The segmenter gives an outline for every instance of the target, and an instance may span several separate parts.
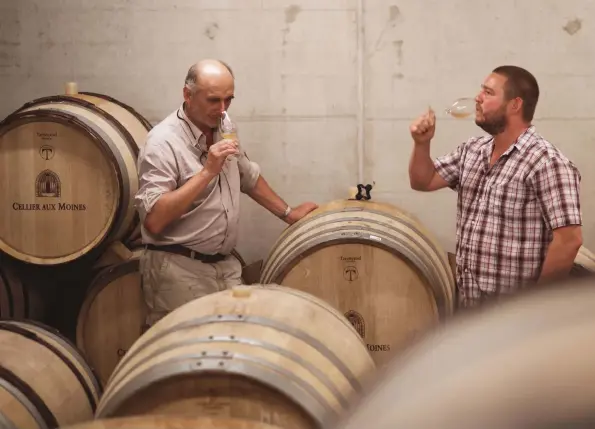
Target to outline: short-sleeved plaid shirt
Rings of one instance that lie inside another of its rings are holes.
[[[531,125],[490,169],[490,160],[494,145],[493,138],[489,136],[472,138],[462,144],[453,152],[435,160],[436,170],[458,194],[456,259],[457,263],[457,284],[462,306],[468,306],[488,295],[512,293],[517,289],[536,281],[539,277],[549,244],[552,238],[552,230],[567,225],[580,225],[582,221],[579,198],[580,174],[576,166],[555,147],[536,132],[535,127]]]

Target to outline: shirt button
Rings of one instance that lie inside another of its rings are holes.
[[[468,273],[469,271],[468,267],[467,269],[466,267],[464,270],[465,273]]]

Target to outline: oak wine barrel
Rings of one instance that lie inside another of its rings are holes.
[[[329,424],[326,429],[360,429],[364,427],[391,429],[398,427],[413,429],[431,428],[454,429],[519,429],[592,428],[595,423],[595,279],[588,277],[533,289],[481,310],[454,319],[442,329],[437,330],[392,363],[384,372],[376,374],[377,378],[358,404],[336,424]]]
[[[77,318],[76,337],[77,345],[96,372],[102,384],[106,385],[109,378],[117,364],[127,351],[146,329],[146,318],[148,311],[143,294],[139,269],[139,260],[144,248],[133,249],[130,259],[114,264],[99,271],[90,284],[88,288]],[[233,249],[232,254],[245,266],[244,261],[238,252]]]
[[[91,369],[77,349],[63,336],[53,329],[41,324],[29,321],[2,320],[0,324],[0,413],[5,419],[19,429],[51,429],[92,419],[101,393],[101,387]]]
[[[97,420],[68,427],[62,429],[284,429],[280,427],[256,421],[238,419],[215,417],[189,417],[173,416],[148,415],[140,416]]]
[[[39,265],[57,265],[98,253],[114,240],[126,241],[138,224],[138,215],[133,205],[133,198],[138,188],[136,161],[138,153],[150,129],[150,124],[130,107],[105,95],[85,92],[45,97],[29,102],[0,122],[0,182],[11,185],[0,187],[0,249],[16,259]]]
[[[129,260],[104,268],[94,277],[89,286],[78,315],[76,331],[77,345],[96,372],[102,384],[106,385],[109,377],[119,361],[129,348],[144,333],[147,310],[143,295],[139,270],[139,259],[143,250],[137,248]]]
[[[204,296],[181,306],[156,323],[136,341],[116,367],[107,385],[96,414],[98,419],[147,414],[230,417],[264,422],[288,429],[318,428],[327,418],[343,413],[362,388],[362,383],[374,370],[374,363],[360,337],[344,317],[326,303],[308,294],[276,285],[268,286],[241,286]]]
[[[353,324],[364,339],[377,365],[382,366],[419,335],[453,312],[454,304],[454,277],[446,254],[431,233],[411,215],[390,204],[370,201],[338,200],[321,206],[283,232],[274,245],[262,269],[261,283],[277,283],[313,294],[340,310]]]

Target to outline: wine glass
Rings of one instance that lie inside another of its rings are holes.
[[[475,114],[476,110],[476,103],[475,98],[469,97],[464,97],[456,100],[449,108],[445,110],[445,113],[450,115],[455,118],[459,119],[466,118],[470,116]]]
[[[238,151],[239,149],[238,132],[237,126],[231,119],[229,115],[226,111],[223,111],[222,115],[220,119],[219,128],[219,133],[223,139],[227,139],[234,140],[238,142]],[[237,159],[239,155],[230,155],[227,159]]]

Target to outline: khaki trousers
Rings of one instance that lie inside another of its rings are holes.
[[[242,267],[237,258],[230,254],[222,261],[210,264],[172,253],[145,249],[140,258],[139,264],[145,301],[148,307],[148,313],[146,323],[150,327],[170,312],[188,302],[206,295],[227,289],[242,283],[241,273]]]

